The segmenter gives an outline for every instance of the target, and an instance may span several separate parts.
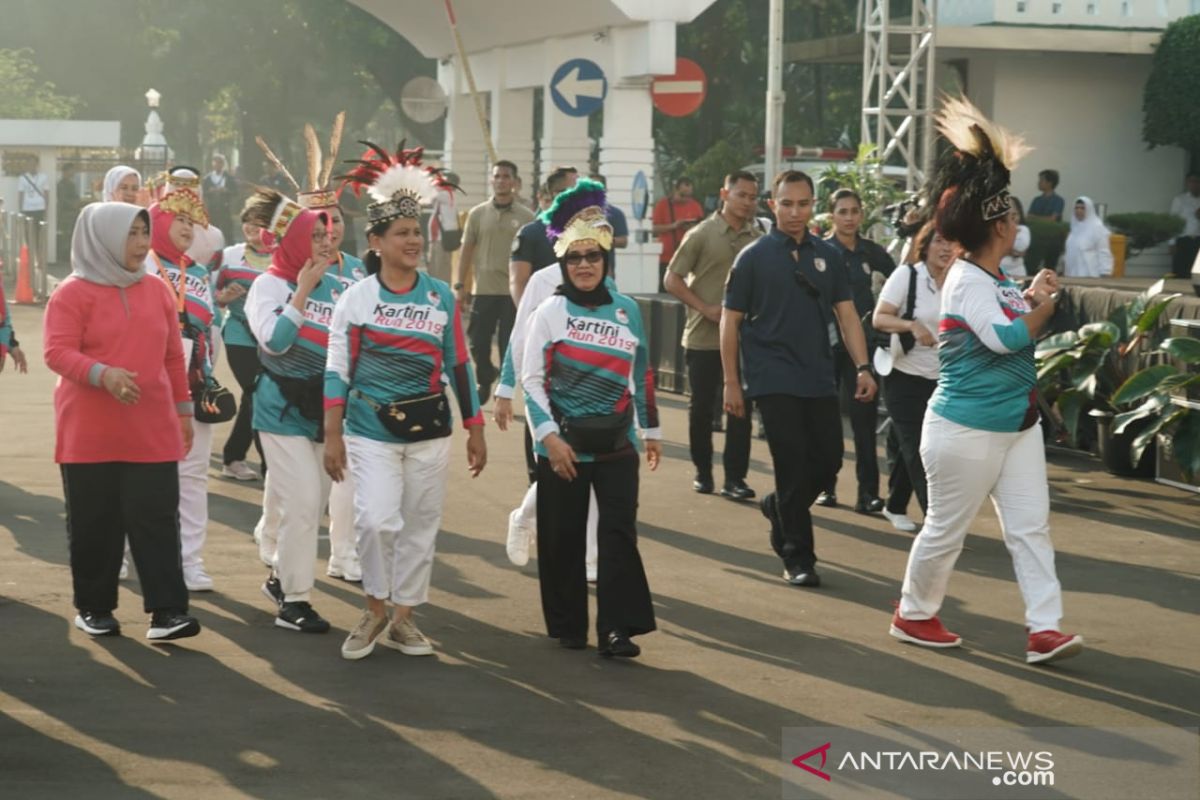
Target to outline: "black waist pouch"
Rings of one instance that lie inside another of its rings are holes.
[[[607,415],[580,417],[568,417],[555,410],[554,416],[562,437],[576,452],[597,455],[610,454],[631,446],[628,437],[633,421],[633,408],[631,403],[623,412]]]
[[[448,399],[444,393],[433,393],[402,398],[385,403],[379,403],[356,390],[355,395],[373,409],[381,423],[391,434],[406,441],[413,442],[423,441],[450,436],[452,432],[452,419]]]
[[[289,408],[295,408],[302,417],[318,423],[317,442],[323,442],[324,404],[323,390],[324,386],[324,376],[320,375],[304,378],[294,378],[280,375],[264,368],[263,374],[276,383],[286,403],[281,415],[285,414]]]

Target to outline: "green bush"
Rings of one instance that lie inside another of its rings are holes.
[[[1129,257],[1135,256],[1144,250],[1165,242],[1181,233],[1185,225],[1184,220],[1171,214],[1152,212],[1110,214],[1105,221],[1110,229],[1128,237],[1127,252]]]
[[[1031,243],[1025,257],[1026,267],[1030,274],[1041,268],[1055,268],[1065,246],[1065,241],[1070,229],[1068,223],[1058,222],[1051,220],[1027,218],[1025,223],[1031,233]]]

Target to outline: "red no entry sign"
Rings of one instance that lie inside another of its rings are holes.
[[[680,117],[692,114],[701,106],[706,96],[707,86],[707,78],[702,68],[695,62],[686,58],[677,58],[674,75],[656,77],[651,87],[653,103],[658,110],[670,116]]]

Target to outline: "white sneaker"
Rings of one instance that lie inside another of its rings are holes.
[[[506,546],[507,555],[511,563],[516,566],[523,566],[528,563],[530,546],[532,540],[535,535],[535,530],[522,523],[519,507],[510,513]]]
[[[244,461],[235,461],[223,466],[220,476],[234,479],[240,481],[247,481],[258,480],[259,474]]]
[[[193,566],[184,567],[184,580],[186,587],[189,591],[196,592],[212,591],[214,587],[213,579],[207,574],[202,565],[195,565]]]
[[[122,557],[122,563],[119,572],[119,580],[128,580],[130,563],[128,555]]]
[[[326,574],[330,577],[341,579],[348,582],[362,582],[362,577],[361,562],[356,558],[345,560],[341,560],[331,557],[328,562]]]
[[[903,513],[898,514],[890,512],[885,508],[881,512],[884,517],[889,520],[895,529],[905,532],[913,532],[918,530],[918,525]]]

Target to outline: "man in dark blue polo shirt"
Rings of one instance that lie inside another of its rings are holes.
[[[546,234],[546,226],[539,216],[521,228],[513,242],[513,248],[510,260],[510,291],[515,306],[519,304],[526,285],[534,272],[551,265],[558,265],[558,260]],[[561,192],[575,185],[579,176],[575,167],[566,166],[556,168],[547,179],[543,194],[550,202]]]
[[[761,410],[773,463],[776,491],[764,497],[761,508],[772,524],[771,544],[784,563],[784,579],[796,586],[819,586],[810,507],[841,463],[843,448],[833,346],[839,330],[857,369],[855,400],[870,402],[877,390],[867,359],[865,339],[839,253],[806,229],[813,212],[814,190],[812,179],[802,172],[788,170],[775,177],[770,205],[777,221],[773,231],[742,250],[733,265],[727,285],[721,321],[721,353],[725,379],[725,409],[743,417],[747,394]]]
[[[878,272],[885,278],[895,270],[895,262],[883,247],[860,235],[863,218],[862,199],[853,190],[844,188],[834,192],[828,202],[835,231],[825,240],[841,254],[856,311],[860,318],[874,310],[875,302],[872,286],[874,273]],[[880,478],[877,455],[876,428],[878,420],[878,399],[865,404],[852,401],[856,379],[855,365],[841,342],[835,348],[835,361],[843,402],[847,407],[854,439],[857,485],[857,498],[854,509],[861,513],[877,513],[885,507],[879,495]],[[819,505],[836,506],[836,474],[816,501]]]

